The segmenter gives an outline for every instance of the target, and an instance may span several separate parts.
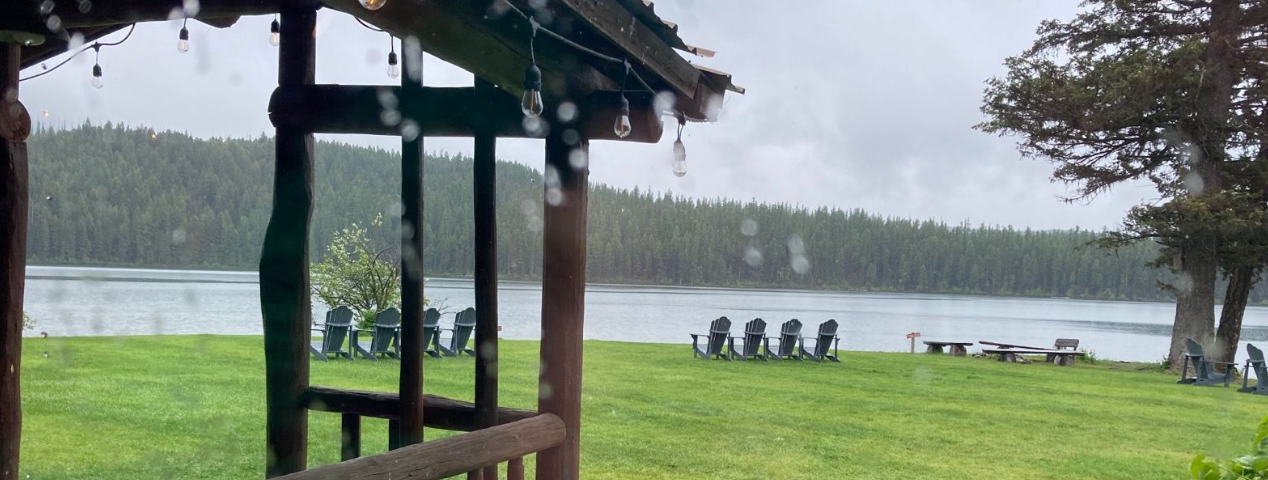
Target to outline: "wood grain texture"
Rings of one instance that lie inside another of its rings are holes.
[[[339,389],[321,386],[313,386],[306,389],[301,399],[302,404],[310,410],[327,412],[356,414],[362,416],[394,420],[398,418],[398,395],[394,393]],[[471,403],[434,395],[424,394],[423,398],[425,427],[459,431],[470,431],[476,428],[475,417],[475,406]],[[497,416],[500,425],[536,416],[537,412],[527,410],[499,407]]]
[[[309,330],[311,326],[308,243],[311,217],[313,208],[314,140],[312,133],[288,127],[278,127],[275,139],[276,152],[272,212],[266,231],[259,268],[261,305],[264,327],[264,346],[266,362],[266,477],[273,477],[306,469],[307,431],[307,411],[299,400],[309,381]],[[283,3],[278,77],[280,85],[313,84],[315,70],[315,6],[311,2],[291,0]]]
[[[22,418],[20,387],[22,318],[24,291],[29,200],[27,148],[22,136],[0,139],[0,480],[18,480]],[[15,45],[0,44],[0,114],[10,117],[7,123],[17,123],[17,117],[25,116],[25,109],[18,101],[18,73],[20,69],[21,49]]]
[[[493,465],[559,445],[565,439],[564,423],[555,415],[542,415],[536,417],[473,432],[424,443],[406,446],[383,454],[360,458],[279,477],[282,480],[438,480],[460,474],[486,466]]]
[[[401,304],[402,318],[400,335],[399,416],[400,426],[395,447],[423,442],[424,407],[423,402],[424,369],[423,358],[423,334],[424,296],[423,263],[424,247],[422,229],[424,222],[423,178],[424,136],[420,133],[402,138],[400,200],[402,205],[400,222],[401,240]],[[422,63],[421,52],[415,57],[403,52],[401,98],[408,102],[421,100],[422,91]],[[403,122],[419,122],[423,119],[418,108],[404,111]]]
[[[474,331],[476,348],[474,398],[476,428],[487,428],[498,424],[498,297],[497,252],[496,137],[484,114],[477,118],[474,140],[473,177],[474,252],[475,259],[474,282],[477,323]],[[491,83],[477,78],[474,87],[475,104],[487,108],[500,94]],[[497,467],[493,466],[468,475],[468,480],[497,480]]]
[[[552,185],[546,185],[546,203],[544,215],[544,248],[543,252],[541,341],[540,354],[539,413],[557,415],[567,425],[567,436],[560,446],[537,455],[536,479],[577,480],[579,476],[581,401],[586,252],[586,216],[588,200],[588,167],[572,168],[568,157],[575,148],[588,153],[588,143],[584,138],[571,145],[560,135],[550,135],[546,141],[546,169],[558,173],[560,198],[552,206]]]

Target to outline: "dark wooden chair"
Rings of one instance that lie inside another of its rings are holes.
[[[436,345],[441,354],[445,356],[458,356],[465,352],[469,355],[475,356],[477,352],[468,346],[468,345],[476,323],[476,310],[470,307],[456,314],[453,328],[443,330],[450,332],[450,338],[447,346],[441,339],[439,333],[436,338]]]
[[[761,350],[766,338],[765,332],[766,328],[766,322],[759,317],[745,324],[744,334],[740,337],[736,337],[732,336],[728,337],[728,350],[729,358],[733,360],[738,357],[747,360],[751,358],[756,358],[765,361],[765,356],[761,354]],[[739,346],[737,350],[737,340],[739,340]]]
[[[1243,376],[1243,387],[1237,391],[1241,392],[1263,395],[1268,395],[1268,365],[1266,365],[1263,352],[1252,344],[1248,344],[1247,349],[1248,359],[1245,364],[1245,370]],[[1254,386],[1249,386],[1249,377],[1252,370],[1254,371],[1258,383]]]
[[[1201,386],[1212,386],[1222,384],[1227,387],[1229,383],[1230,377],[1228,370],[1236,367],[1230,364],[1224,373],[1219,373],[1216,363],[1211,361],[1205,356],[1202,346],[1192,339],[1185,339],[1185,345],[1184,362],[1182,366],[1181,378],[1177,383]],[[1193,365],[1194,377],[1187,377],[1189,364]]]
[[[423,327],[424,337],[423,341],[424,349],[424,353],[436,358],[441,357],[438,340],[440,312],[434,308],[429,308],[424,313]]]
[[[774,338],[770,337],[766,337],[764,348],[766,358],[781,359],[797,359],[797,354],[796,349],[801,335],[802,323],[797,319],[792,319],[782,324],[779,336]],[[772,351],[771,342],[776,342],[776,348]]]
[[[323,361],[328,361],[331,354],[337,357],[344,357],[350,360],[354,360],[351,346],[345,348],[345,344],[352,329],[352,321],[354,314],[352,310],[345,306],[340,306],[327,313],[325,323],[318,328],[313,328],[312,332],[321,332],[322,340],[310,343],[310,352],[317,358]]]
[[[706,360],[714,358],[725,359],[730,359],[722,352],[729,336],[731,321],[725,317],[721,317],[711,322],[709,334],[689,334],[692,338],[693,357],[700,357]],[[700,337],[706,337],[706,344],[703,349],[699,344]]]
[[[838,323],[833,319],[821,324],[817,335],[813,337],[801,337],[799,344],[799,353],[798,358],[801,359],[808,357],[818,362],[821,362],[826,359],[835,362],[839,362],[838,354],[839,336],[837,335],[838,327]],[[813,349],[807,349],[806,342],[809,340],[815,342]]]
[[[1080,339],[1075,339],[1057,338],[1054,344],[1054,350],[1077,350],[1080,343]],[[1064,359],[1060,356],[1054,354],[1048,354],[1045,361],[1049,363],[1056,363],[1059,361]]]
[[[354,328],[353,335],[353,344],[362,357],[371,360],[377,360],[380,355],[399,360],[399,338],[401,314],[397,308],[391,307],[376,314],[374,325],[367,332],[370,337],[368,343],[363,343],[360,339],[361,332]]]

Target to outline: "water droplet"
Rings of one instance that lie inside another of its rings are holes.
[[[574,170],[582,171],[588,167],[588,152],[584,149],[578,148],[570,151],[569,156],[569,163]]]
[[[548,188],[545,194],[546,203],[552,206],[558,206],[562,204],[564,199],[564,194],[560,189],[556,188]]]
[[[790,265],[795,273],[803,275],[809,271],[810,265],[809,260],[804,256],[800,255],[796,255],[791,258]]]
[[[50,15],[46,21],[46,25],[49,30],[54,31],[60,31],[62,23],[58,15]]]
[[[791,234],[787,240],[787,244],[790,254],[795,255],[793,256],[805,254],[805,246],[804,242],[800,236],[796,234]]]
[[[386,88],[382,88],[377,91],[377,98],[382,108],[395,110],[399,105],[399,99],[392,89]]]
[[[753,246],[749,246],[744,253],[744,259],[745,263],[754,268],[762,266],[763,256],[759,249]]]
[[[741,223],[740,227],[740,231],[743,235],[748,237],[752,237],[756,235],[758,231],[758,225],[755,220],[751,219],[744,219]]]
[[[81,13],[86,14],[90,12],[93,6],[91,0],[81,0],[78,4],[78,9]]]
[[[183,4],[183,8],[185,15],[189,17],[193,17],[197,16],[200,10],[200,4],[199,0],[184,0]]]
[[[657,93],[653,99],[653,107],[656,112],[665,112],[672,111],[676,105],[676,95],[669,91],[662,91]]]
[[[40,3],[40,13],[44,15],[48,15],[54,10],[55,4],[52,0],[46,0]]]
[[[553,395],[553,390],[550,384],[544,381],[539,384],[539,400],[546,400],[550,399]]]
[[[562,135],[562,139],[566,145],[573,146],[577,145],[581,138],[579,133],[575,130],[570,128],[565,130]]]
[[[522,125],[526,133],[531,137],[539,138],[544,137],[548,134],[549,128],[546,122],[540,117],[531,117],[525,116],[522,121]]]
[[[403,140],[407,141],[413,141],[417,139],[421,132],[421,129],[418,123],[412,119],[406,119],[401,122],[401,135]]]
[[[380,115],[380,121],[386,126],[397,126],[401,121],[401,116],[400,112],[394,109],[384,109]]]
[[[170,235],[172,244],[179,245],[185,243],[187,235],[183,228],[178,228],[171,231]]]
[[[564,101],[556,108],[556,113],[559,120],[564,123],[569,123],[576,119],[578,114],[578,107],[572,102],[568,101]]]
[[[403,204],[400,202],[393,202],[388,205],[387,212],[389,216],[395,217],[399,217],[403,212]]]

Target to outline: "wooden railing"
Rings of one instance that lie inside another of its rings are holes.
[[[506,462],[514,462],[525,456],[555,447],[563,443],[566,434],[564,422],[553,414],[542,414],[533,417],[451,437],[407,446],[381,454],[348,460],[337,464],[319,467],[275,478],[275,480],[380,480],[384,479],[405,480],[438,480]],[[513,478],[516,465],[508,465],[509,478]],[[521,462],[518,467],[521,479],[523,468]]]
[[[342,430],[341,461],[346,462],[361,457],[361,417],[387,419],[389,426],[389,448],[397,452],[398,442],[399,396],[393,393],[340,389],[329,387],[313,386],[306,389],[300,399],[304,407],[310,410],[342,414],[341,425]],[[476,412],[474,404],[435,395],[423,395],[424,412],[423,419],[426,427],[448,430],[470,432],[476,431]],[[540,417],[536,411],[509,408],[498,408],[499,428]],[[472,470],[507,462],[507,480],[523,480],[522,455],[475,466]],[[479,431],[488,432],[492,428]],[[527,453],[536,453],[539,449]]]

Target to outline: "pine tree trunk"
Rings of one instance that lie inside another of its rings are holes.
[[[1214,235],[1205,235],[1184,247],[1181,256],[1181,268],[1176,282],[1177,298],[1176,312],[1168,358],[1171,369],[1179,369],[1183,356],[1185,338],[1191,338],[1200,343],[1209,344],[1214,332],[1215,286],[1218,266]]]
[[[1216,342],[1213,356],[1217,361],[1226,362],[1233,362],[1238,348],[1243,317],[1248,301],[1248,297],[1253,287],[1258,280],[1258,276],[1253,267],[1246,266],[1234,269],[1230,276],[1216,337]]]

